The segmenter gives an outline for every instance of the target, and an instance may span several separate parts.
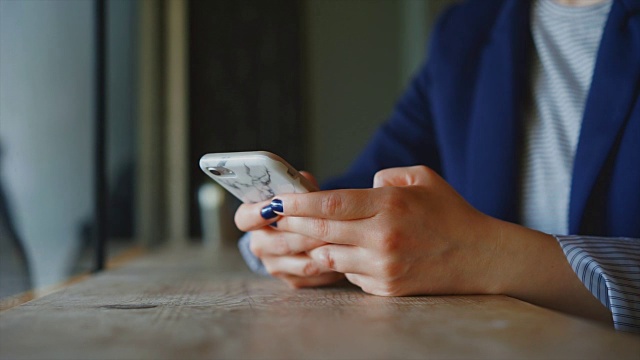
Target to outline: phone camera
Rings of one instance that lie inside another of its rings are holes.
[[[215,166],[217,167],[213,167],[207,168],[208,171],[215,176],[224,177],[235,177],[235,173],[231,170],[225,167],[221,166]]]

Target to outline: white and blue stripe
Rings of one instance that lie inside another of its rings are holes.
[[[570,192],[573,167],[587,94],[590,88],[596,54],[612,2],[592,6],[578,7],[560,5],[551,0],[540,0],[533,4],[531,15],[531,29],[536,52],[532,62],[532,106],[525,118],[525,135],[522,168],[521,219],[523,225],[546,233],[567,235]]]
[[[640,239],[626,238],[612,238],[577,236],[556,236],[571,266],[583,283],[596,298],[611,311],[615,328],[623,331],[640,332]]]

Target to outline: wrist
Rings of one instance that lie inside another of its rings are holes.
[[[485,275],[481,280],[482,293],[496,295],[510,295],[518,276],[518,262],[513,259],[520,254],[514,245],[511,224],[506,222],[483,214],[484,218],[482,229],[486,229],[479,240],[484,240],[486,244],[486,270]]]
[[[485,293],[505,295],[522,299],[528,299],[531,292],[535,292],[545,287],[548,281],[553,281],[554,268],[564,265],[567,261],[553,236],[512,223],[485,215],[483,227],[487,231],[482,235],[488,242],[487,247],[488,251],[487,270],[482,286]]]
[[[516,298],[534,304],[576,315],[610,323],[610,311],[605,307],[592,295],[575,274],[556,239],[551,235],[534,230],[512,223],[496,220],[493,230],[497,248],[495,260],[490,268],[492,283],[487,285],[487,291],[494,294],[500,294]]]
[[[549,244],[554,245],[555,240],[552,236],[515,224],[495,219],[492,229],[496,248],[491,278],[493,282],[488,288],[492,293],[505,295],[522,299],[527,298],[527,293],[531,287],[546,280],[544,275],[548,272],[541,271],[540,267],[545,266],[543,260],[550,255],[559,255],[549,249]]]

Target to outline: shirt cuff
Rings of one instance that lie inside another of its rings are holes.
[[[250,247],[250,232],[246,232],[239,240],[238,243],[238,247],[243,258],[248,267],[254,272],[258,274],[266,276],[270,276],[261,260],[251,252]]]
[[[578,277],[589,291],[605,306],[611,311],[614,324],[616,330],[635,332],[640,332],[640,239],[581,236],[562,236],[554,235],[561,247],[569,263]]]

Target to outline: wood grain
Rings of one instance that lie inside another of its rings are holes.
[[[594,358],[637,359],[640,352],[640,337],[616,332],[602,326],[554,312],[503,296],[456,296],[388,298],[367,295],[354,287],[346,287],[294,290],[277,281],[252,275],[247,271],[233,248],[213,254],[198,248],[165,251],[145,257],[127,266],[104,273],[53,294],[0,313],[0,358],[81,359],[151,359],[166,358],[279,359],[324,358],[348,359],[503,358]]]

